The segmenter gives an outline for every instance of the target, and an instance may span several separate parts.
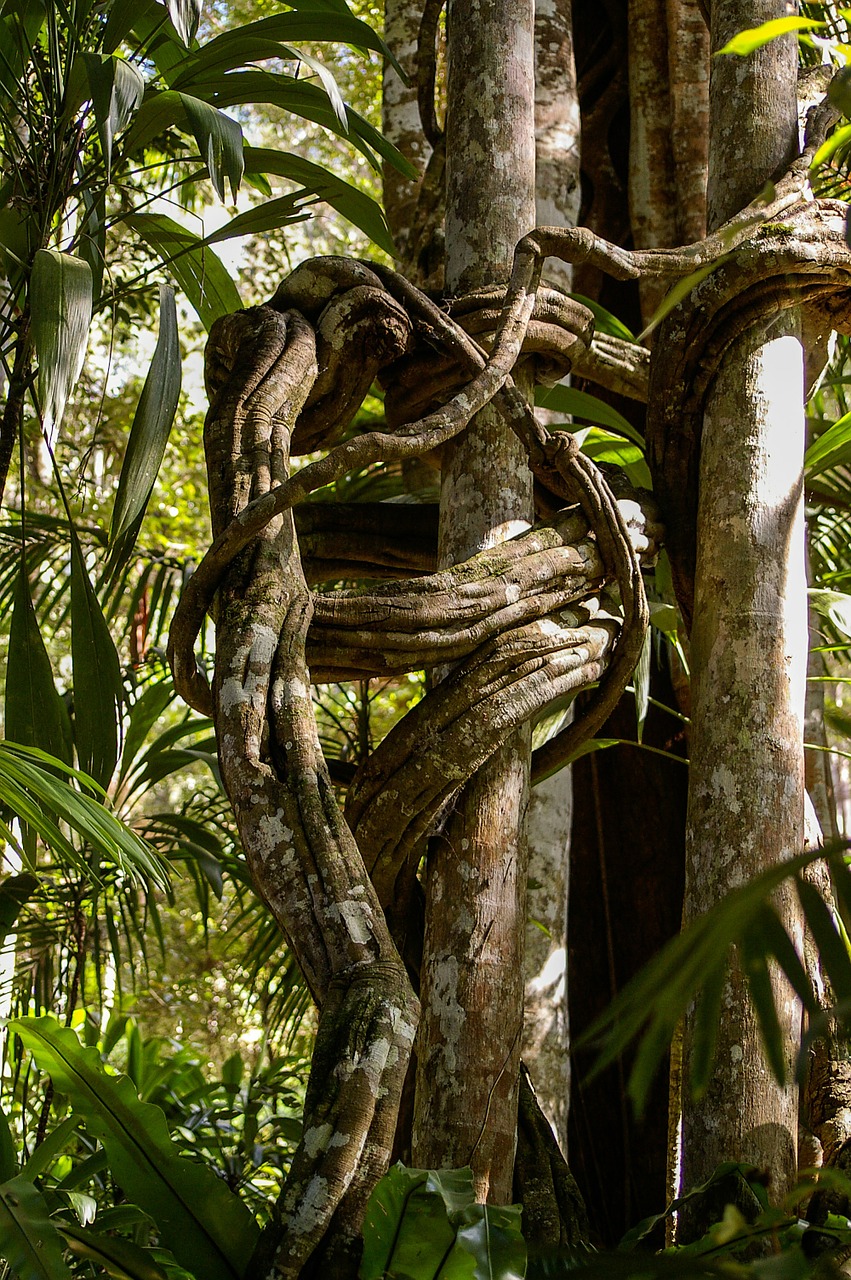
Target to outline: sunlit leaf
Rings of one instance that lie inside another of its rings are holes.
[[[815,611],[829,620],[838,631],[847,636],[851,636],[851,595],[842,592],[819,587],[808,588],[807,594],[810,604]]]
[[[851,412],[843,415],[816,439],[807,449],[804,460],[806,476],[808,480],[813,476],[831,467],[844,464],[851,461]]]
[[[233,200],[236,200],[243,173],[243,136],[240,124],[200,99],[186,93],[179,93],[179,97],[186,114],[187,122],[198,144],[200,155],[206,166],[215,190],[221,200],[225,201],[225,180],[229,183]]]
[[[208,331],[217,318],[241,309],[242,304],[234,282],[216,254],[201,238],[165,215],[152,213],[140,213],[126,216],[124,223],[137,233],[161,259],[182,289]]]
[[[89,265],[81,259],[55,250],[41,249],[35,254],[29,291],[33,338],[39,370],[39,393],[45,431],[52,436],[60,424],[69,395],[79,376],[84,361],[92,310],[92,275]]]
[[[0,1185],[0,1257],[11,1266],[19,1280],[73,1280],[63,1260],[63,1239],[50,1219],[44,1198],[32,1183],[22,1176]]]
[[[146,82],[136,67],[125,59],[112,55],[101,56],[95,53],[83,54],[108,180],[111,174],[114,138],[127,127],[142,102]]]
[[[238,236],[255,235],[302,221],[309,215],[298,205],[298,201],[303,200],[309,193],[301,191],[266,201],[236,216],[209,237],[208,244],[219,243]]]
[[[754,28],[747,29],[737,34],[722,48],[718,51],[718,55],[727,54],[746,56],[775,39],[791,32],[824,27],[824,22],[802,16],[788,16],[768,21]]]
[[[276,175],[302,185],[307,190],[313,192],[359,229],[388,254],[394,254],[395,249],[383,209],[380,204],[364,192],[319,166],[294,154],[259,148],[245,147],[246,174]]]
[[[164,454],[178,404],[181,385],[181,359],[174,292],[167,285],[160,285],[160,317],[157,344],[133,420],[124,457],[113,510],[110,540],[114,544],[133,528],[135,534],[149,500]],[[122,564],[131,553],[136,539],[133,535],[122,547]]]
[[[176,31],[185,45],[189,47],[194,39],[196,34],[202,8],[202,0],[163,0],[166,8]]]
[[[731,258],[732,254],[724,254],[710,262],[705,264],[676,282],[660,303],[647,326],[639,336],[638,341],[642,342],[654,331],[665,317],[688,296],[694,288]]]
[[[559,384],[550,388],[536,387],[535,402],[538,406],[576,417],[584,421],[601,425],[643,447],[644,442],[641,433],[619,412],[610,405],[593,395],[575,388]]]

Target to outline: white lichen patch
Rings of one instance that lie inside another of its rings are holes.
[[[328,920],[337,923],[342,921],[352,941],[358,945],[363,945],[367,943],[372,935],[373,917],[371,907],[366,901],[350,901],[332,903],[327,906],[324,913]]]
[[[451,1076],[455,1074],[457,1062],[456,1047],[462,1034],[466,1020],[466,1010],[458,999],[458,958],[450,952],[434,958],[431,975],[431,1006],[445,1042],[443,1060],[446,1073]]]
[[[332,1123],[326,1123],[308,1128],[304,1132],[302,1140],[304,1151],[310,1159],[314,1159],[327,1148],[334,1132]]]
[[[289,1218],[289,1230],[296,1235],[310,1234],[322,1225],[328,1216],[329,1208],[329,1184],[327,1179],[317,1174],[310,1181],[301,1199]]]

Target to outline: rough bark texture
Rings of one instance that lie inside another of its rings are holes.
[[[767,866],[796,854],[803,844],[803,706],[807,651],[802,472],[804,439],[802,352],[794,319],[781,337],[776,323],[768,343],[760,330],[741,340],[722,364],[707,406],[702,453],[692,663],[691,771],[686,864],[686,919],[704,913],[729,889]],[[777,1085],[765,1066],[741,958],[736,959],[725,991],[714,1075],[701,1102],[683,1102],[683,1184],[688,1187],[704,1180],[722,1159],[745,1159],[768,1171],[774,1197],[788,1189],[796,1173],[797,1091],[795,1084]],[[792,990],[776,980],[775,991],[790,1079],[799,1034],[800,1012]],[[797,932],[791,889],[780,903],[786,928]],[[691,1040],[688,1026],[683,1050],[687,1077]]]
[[[526,872],[525,812],[528,801],[529,734],[523,729],[472,780],[430,852],[426,884],[426,930],[421,985],[426,1012],[418,1043],[418,1075],[413,1150],[420,1167],[472,1166],[478,1195],[499,1204],[511,1199],[517,1116],[517,1081],[522,1023]],[[530,0],[453,0],[448,12],[446,279],[450,292],[470,291],[509,278],[515,242],[534,222],[534,84],[533,9]],[[439,557],[444,565],[455,563],[522,530],[532,517],[531,476],[515,441],[493,410],[478,416],[458,444],[443,455]]]

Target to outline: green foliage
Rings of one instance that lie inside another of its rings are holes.
[[[114,1177],[127,1195],[154,1219],[164,1242],[183,1265],[206,1278],[228,1280],[240,1276],[256,1240],[257,1227],[242,1203],[209,1168],[176,1153],[161,1110],[141,1101],[128,1078],[108,1076],[95,1048],[82,1048],[73,1032],[60,1027],[52,1018],[14,1020],[9,1027],[30,1050],[40,1067],[50,1074],[54,1087],[69,1097],[76,1114],[84,1118],[88,1134],[102,1142]]]
[[[371,1195],[364,1224],[364,1250],[359,1275],[361,1280],[380,1280],[393,1275],[411,1280],[511,1280],[523,1280],[526,1270],[526,1250],[520,1229],[521,1206],[495,1207],[476,1203],[471,1170],[426,1171],[410,1169],[398,1164],[383,1177]]]

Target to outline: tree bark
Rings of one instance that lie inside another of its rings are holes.
[[[414,1162],[422,1168],[472,1164],[478,1196],[500,1204],[511,1198],[517,1115],[517,1080],[522,1022],[526,862],[524,823],[528,794],[529,734],[523,729],[487,763],[463,793],[430,853],[427,874],[426,930],[421,989],[427,1013],[418,1041],[418,1071],[413,1143]],[[447,290],[454,294],[508,279],[515,243],[534,223],[534,99],[533,10],[530,0],[453,0],[448,12],[447,175]],[[521,450],[492,409],[475,418],[461,439],[444,453],[439,558],[446,566],[523,530],[532,518],[531,479]]]
[[[807,646],[802,471],[804,442],[803,357],[795,313],[746,332],[728,352],[707,398],[701,455],[692,662],[691,770],[687,835],[685,918],[703,913],[729,889],[802,848],[804,811],[803,720]],[[767,1170],[773,1198],[786,1192],[796,1171],[797,1091],[794,1083],[777,1084],[766,1069],[741,957],[732,966],[723,1001],[714,1073],[703,1099],[683,1101],[683,1187],[704,1181],[722,1159],[747,1160]],[[745,59],[717,56],[712,63],[709,204],[711,230],[756,196],[764,183],[789,161],[797,148],[797,51],[794,39],[783,38]],[[782,4],[716,0],[712,15],[712,47],[718,49],[737,31],[784,14]],[[786,1059],[791,1067],[800,1027],[800,1014],[792,991],[773,979]],[[683,1237],[703,1228],[718,1206],[683,1216]],[[797,916],[790,890],[779,904],[787,928],[796,934]],[[685,1080],[692,1048],[693,1022],[687,1022],[684,1040]]]

